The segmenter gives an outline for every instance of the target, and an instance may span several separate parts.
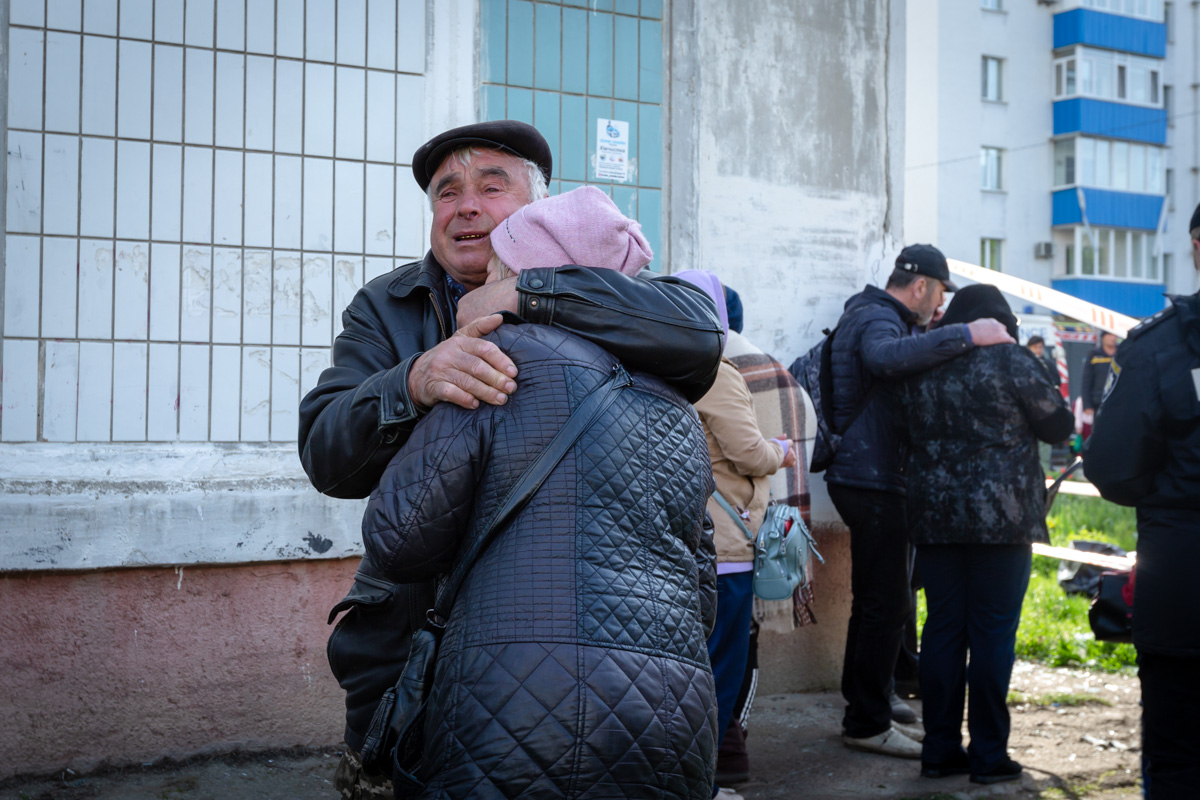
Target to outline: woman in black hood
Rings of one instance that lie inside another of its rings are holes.
[[[1044,517],[1045,485],[1035,440],[1062,441],[1073,427],[1072,415],[1035,355],[1016,343],[975,349],[905,382],[899,389],[901,420],[910,440],[907,501],[908,523],[926,593],[928,617],[923,631],[919,672],[926,734],[922,754],[922,775],[936,777],[970,773],[972,782],[984,784],[1020,778],[1021,766],[1006,755],[1010,725],[1006,702],[1022,601],[1030,575],[1031,543],[1049,541]],[[939,326],[994,317],[1017,339],[1017,320],[999,291],[990,285],[971,285],[956,293]],[[968,684],[970,746],[964,751],[961,732],[964,698]]]

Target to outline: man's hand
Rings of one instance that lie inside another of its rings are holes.
[[[516,287],[517,281],[516,276],[491,283],[488,283],[467,293],[459,300],[456,318],[460,333],[473,322],[491,314],[497,314],[502,311],[518,312],[518,295]],[[487,332],[495,329],[494,324]]]
[[[1014,339],[1009,335],[1004,325],[995,319],[987,318],[973,321],[967,324],[971,339],[975,346],[985,346],[1009,343],[1015,343]]]
[[[516,388],[517,369],[509,357],[494,344],[478,338],[495,330],[503,321],[500,315],[494,314],[475,321],[459,329],[453,336],[422,354],[413,364],[408,377],[409,397],[419,405],[428,408],[439,402],[450,402],[468,409],[478,408],[480,401],[501,406]],[[477,289],[462,299],[467,297],[484,289]]]

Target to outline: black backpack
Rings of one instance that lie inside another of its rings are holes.
[[[833,409],[833,385],[831,363],[832,342],[837,330],[836,326],[833,330],[823,329],[825,337],[805,354],[797,358],[789,367],[789,372],[808,394],[813,405],[816,418],[816,435],[812,446],[811,463],[809,469],[811,473],[822,472],[832,464],[843,437],[862,412],[874,394],[877,383],[866,393],[845,426],[839,430],[834,424]]]

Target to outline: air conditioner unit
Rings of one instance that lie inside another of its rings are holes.
[[[1047,241],[1045,242],[1039,242],[1035,243],[1035,258],[1042,259],[1052,258],[1054,255],[1054,247],[1052,242]]]

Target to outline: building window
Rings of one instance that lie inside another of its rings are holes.
[[[1002,239],[982,238],[981,243],[980,264],[983,268],[999,271],[1001,270]]]
[[[1055,142],[1055,186],[1060,187],[1074,184],[1087,187],[1152,194],[1163,194],[1165,190],[1165,157],[1162,147],[1087,137],[1075,137]]]
[[[1056,187],[1068,186],[1076,184],[1075,167],[1075,139],[1070,139],[1055,141],[1054,160],[1054,178]]]
[[[1003,5],[1002,0],[981,0],[981,5],[983,9],[998,11],[1003,9]]]
[[[1173,186],[1174,188],[1174,170],[1170,169],[1165,169],[1165,180],[1164,191],[1168,205],[1168,211],[1175,211],[1175,204]]]
[[[1153,232],[1137,230],[1091,227],[1090,231],[1082,226],[1073,228],[1074,245],[1066,246],[1066,274],[1103,277],[1121,280],[1150,281],[1158,282],[1160,273],[1160,256],[1155,253],[1156,237]]]
[[[1163,108],[1166,113],[1167,123],[1170,127],[1174,127],[1174,120],[1172,115],[1173,107],[1173,86],[1164,84],[1162,88],[1162,102]]]
[[[1157,107],[1163,104],[1160,88],[1162,60],[1076,46],[1055,60],[1054,87],[1055,99],[1065,99],[1077,96],[1083,96],[1146,106]]]
[[[983,55],[981,63],[981,95],[983,99],[997,102],[1003,100],[1002,83],[1002,59]]]
[[[1140,18],[1158,22],[1164,21],[1164,3],[1160,0],[1069,0],[1065,4],[1066,8],[1077,7],[1083,7],[1120,15]]]
[[[1000,191],[1002,187],[1002,149],[993,147],[982,147],[980,153],[981,179],[981,188],[985,190]]]
[[[1170,2],[1165,2],[1163,6],[1163,21],[1166,29],[1167,41],[1170,45],[1174,43],[1174,3]]]

